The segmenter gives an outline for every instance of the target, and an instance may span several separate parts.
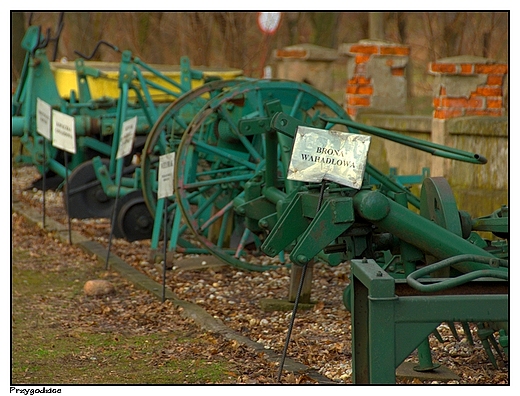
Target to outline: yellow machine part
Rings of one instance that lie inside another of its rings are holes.
[[[119,63],[90,61],[92,62],[85,62],[85,66],[98,69],[102,72],[102,76],[98,77],[86,77],[90,88],[92,99],[99,99],[103,97],[118,98],[120,93],[118,86]],[[74,63],[51,62],[51,69],[53,72],[59,94],[63,99],[70,99],[71,90],[78,92],[76,71]],[[196,70],[200,71],[209,76],[217,76],[223,79],[233,79],[243,75],[242,71],[238,69],[233,69],[196,67]],[[180,83],[180,66],[176,65],[150,65],[153,69],[158,71],[178,83]],[[150,71],[143,70],[142,73],[144,78],[168,89],[175,92],[181,92],[178,88],[170,84],[166,81],[154,75]],[[168,102],[174,100],[175,98],[156,89],[149,88],[151,94],[154,100],[158,102]],[[192,85],[192,89],[202,85],[202,81],[198,80],[193,80]],[[129,99],[135,99],[135,92],[129,92]]]

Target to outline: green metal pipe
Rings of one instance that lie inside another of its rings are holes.
[[[264,187],[262,191],[262,193],[265,197],[267,199],[274,204],[277,205],[279,201],[280,201],[284,200],[287,196],[287,194],[286,194],[277,188],[273,186],[274,187]]]
[[[18,117],[12,117],[11,131],[11,135],[14,137],[19,137],[23,136],[24,132],[24,117],[16,116]]]
[[[392,201],[378,191],[371,191],[361,190],[354,197],[354,208],[360,216],[402,240],[440,259],[445,259],[463,254],[468,254],[496,258],[486,251],[429,220]],[[463,273],[479,270],[489,270],[491,266],[481,263],[460,262],[452,266]],[[508,270],[500,268],[496,271]]]
[[[323,119],[331,123],[342,124],[362,131],[368,133],[405,145],[430,153],[433,155],[476,164],[483,164],[487,163],[487,159],[475,153],[472,153],[427,141],[410,137],[383,129],[362,124],[350,120],[339,118],[322,117]]]
[[[277,177],[278,163],[277,159],[278,155],[277,148],[277,134],[273,131],[268,131],[265,135],[265,175],[264,179],[266,184],[266,188],[276,187]]]
[[[455,287],[479,278],[486,277],[508,280],[508,272],[500,271],[492,268],[504,267],[508,269],[508,260],[466,254],[448,258],[444,260],[434,263],[415,271],[407,276],[407,283],[413,288],[422,292],[435,292],[445,290],[449,288]],[[491,267],[490,269],[474,271],[457,277],[448,279],[434,284],[421,284],[417,279],[424,277],[438,270],[460,263],[461,262],[475,262],[487,264]]]
[[[390,191],[397,193],[402,193],[406,196],[409,203],[419,209],[420,207],[420,202],[419,198],[414,195],[408,190],[404,187],[400,185],[390,178],[382,173],[376,168],[369,163],[366,163],[366,173],[368,174],[378,181],[386,188]]]

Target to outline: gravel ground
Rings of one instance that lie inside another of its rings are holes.
[[[183,269],[183,260],[204,262],[205,256],[187,256],[175,253],[174,268],[167,272],[166,284],[180,299],[196,303],[231,328],[252,340],[263,344],[264,348],[282,353],[291,316],[290,312],[266,312],[259,307],[261,299],[285,299],[289,289],[290,271],[285,267],[264,272],[247,272],[227,266],[220,266],[191,270]],[[314,268],[312,292],[312,300],[316,302],[312,310],[298,312],[295,322],[288,351],[288,356],[316,370],[323,375],[338,383],[352,383],[350,314],[342,304],[342,293],[348,282],[349,268],[346,263],[333,268],[318,262]],[[430,335],[433,359],[459,376],[459,380],[449,380],[448,384],[509,384],[509,365],[507,360],[498,359],[498,370],[491,365],[472,325],[474,346],[467,341],[461,327],[457,325],[460,341],[456,340],[445,323],[438,328],[444,339],[442,343]],[[112,251],[128,263],[158,282],[162,282],[162,265],[151,260],[150,241],[127,242],[121,239],[112,239]],[[42,192],[30,187],[39,176],[33,167],[12,168],[12,191],[15,198],[36,208],[42,208]],[[111,223],[106,219],[73,220],[71,227],[107,247]],[[67,219],[63,207],[62,192],[49,190],[46,194],[46,214],[66,225]],[[438,381],[425,381],[398,378],[397,383],[435,383]],[[270,259],[266,257],[252,257],[248,259],[258,263]],[[291,382],[291,378],[285,375],[281,381]],[[407,360],[417,362],[413,353]]]

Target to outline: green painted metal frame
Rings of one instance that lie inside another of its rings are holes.
[[[49,170],[64,178],[66,174],[65,166],[56,159],[57,151],[51,143],[36,133],[36,97],[42,99],[54,109],[74,117],[77,146],[77,153],[70,156],[69,171],[88,160],[87,150],[92,150],[109,159],[108,171],[99,171],[99,161],[95,171],[101,179],[106,195],[114,198],[118,190],[117,186],[123,175],[123,159],[118,161],[116,157],[121,126],[125,120],[137,116],[138,121],[136,134],[145,135],[169,103],[155,103],[149,89],[153,88],[173,97],[177,98],[192,89],[192,80],[210,81],[216,77],[207,76],[201,71],[192,69],[188,57],[181,57],[181,75],[179,83],[133,56],[130,51],[119,51],[118,47],[110,46],[121,54],[118,82],[120,93],[119,100],[109,99],[92,100],[86,76],[103,79],[103,71],[87,66],[82,58],[75,60],[78,88],[78,92],[72,91],[70,101],[63,99],[59,94],[44,45],[46,40],[41,34],[41,28],[30,25],[22,42],[22,46],[27,52],[19,83],[12,99],[11,124],[12,136],[20,137],[23,145],[30,154],[17,156],[16,161],[35,165],[41,174]],[[122,186],[136,186],[120,189],[122,195],[139,188],[140,180],[121,180]],[[170,84],[172,88],[162,86],[143,76],[142,70],[146,70],[154,76]],[[130,103],[129,95],[130,90],[136,93],[136,103]],[[43,144],[47,152],[45,164],[43,158]],[[101,141],[98,137],[104,137],[107,141]]]
[[[442,321],[483,322],[487,321],[500,322],[509,320],[509,294],[426,295],[404,296],[396,296],[396,280],[382,269],[374,260],[351,260],[351,282],[353,289],[351,305],[352,313],[353,382],[359,384],[363,383],[378,384],[395,384],[395,370]]]

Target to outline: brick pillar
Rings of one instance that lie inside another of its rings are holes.
[[[361,112],[375,112],[401,114],[406,113],[407,95],[406,67],[408,63],[410,50],[408,46],[375,40],[363,40],[353,44],[343,44],[340,48],[340,53],[348,56],[347,69],[348,80],[345,97],[345,108],[348,114],[353,118]]]
[[[504,91],[503,87],[508,68],[507,64],[499,64],[489,59],[469,56],[461,56],[457,57],[446,58],[430,64],[430,72],[436,76],[434,84],[434,96],[433,100],[434,112],[433,117],[439,119],[446,119],[463,116],[504,116],[505,110]]]
[[[429,70],[435,77],[433,88],[433,105],[434,109],[432,123],[432,141],[444,145],[449,145],[446,121],[458,117],[483,116],[499,117],[505,115],[506,111],[505,107],[507,101],[504,97],[506,93],[505,84],[509,67],[505,64],[500,64],[486,58],[471,56],[458,56],[439,60],[430,64]],[[446,176],[450,171],[448,162],[440,157],[432,157],[431,176]]]
[[[329,95],[334,89],[335,84],[334,77],[334,63],[338,58],[338,54],[337,50],[309,44],[301,44],[277,49],[273,53],[273,60],[275,61],[274,78],[284,79],[308,83],[317,89]]]

